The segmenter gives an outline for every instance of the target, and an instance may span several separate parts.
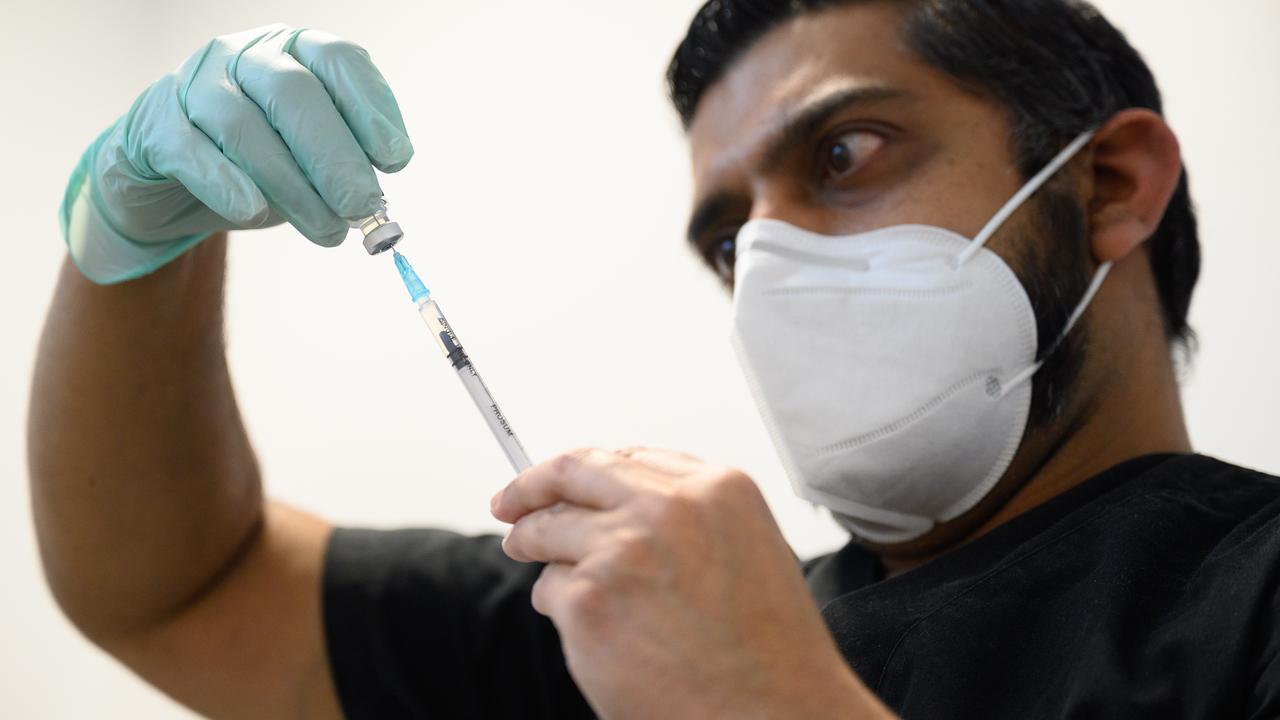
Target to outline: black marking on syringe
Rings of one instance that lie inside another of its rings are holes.
[[[450,331],[440,332],[440,339],[448,352],[447,356],[454,368],[459,370],[470,365],[469,359],[462,347],[457,343],[452,335]]]
[[[514,433],[496,403],[492,403],[490,407],[501,426],[508,436],[514,437]]]

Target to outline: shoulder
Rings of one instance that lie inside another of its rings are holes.
[[[1135,572],[1145,564],[1160,568],[1161,573],[1182,578],[1182,597],[1215,609],[1227,595],[1235,599],[1235,613],[1252,614],[1258,625],[1269,625],[1280,593],[1280,478],[1201,455],[1174,458],[1155,467],[1126,490],[1131,491],[1111,505],[1096,532],[1107,537],[1107,555],[1125,557],[1134,563]]]
[[[1151,470],[1151,475],[1161,479],[1171,486],[1185,486],[1191,488],[1206,488],[1227,490],[1248,489],[1258,492],[1280,495],[1280,478],[1260,471],[1233,464],[1207,455],[1191,454],[1172,457]]]
[[[1173,458],[1154,467],[1134,485],[1132,494],[1155,501],[1147,505],[1229,531],[1240,530],[1276,523],[1280,516],[1280,478],[1203,455],[1188,455]]]

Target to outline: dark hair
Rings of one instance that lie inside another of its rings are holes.
[[[1149,68],[1123,35],[1090,4],[1077,0],[891,0],[909,8],[901,31],[905,41],[919,56],[969,90],[994,97],[1009,109],[1013,125],[1012,145],[1024,178],[1029,178],[1075,136],[1126,108],[1143,107],[1162,113],[1162,98]],[[734,61],[768,31],[796,16],[865,0],[710,0],[699,10],[667,71],[670,96],[687,130],[702,97]],[[1151,265],[1162,307],[1166,336],[1185,344],[1194,337],[1186,318],[1201,264],[1196,220],[1185,169],[1164,217],[1148,243]]]

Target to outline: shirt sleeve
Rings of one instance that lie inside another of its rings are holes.
[[[1280,655],[1273,653],[1261,668],[1258,681],[1250,701],[1250,711],[1248,717],[1253,720],[1271,719],[1280,717]]]
[[[324,627],[331,671],[345,716],[352,720],[398,718],[594,718],[567,670],[557,634],[551,622],[532,609],[529,592],[542,567],[517,563],[503,554],[497,536],[467,537],[439,530],[378,530],[336,529],[327,548],[323,584]]]
[[[1261,649],[1258,662],[1253,672],[1256,679],[1249,702],[1249,709],[1246,716],[1252,720],[1258,720],[1280,718],[1280,589],[1275,589],[1258,639]],[[1280,531],[1275,535],[1280,538]]]

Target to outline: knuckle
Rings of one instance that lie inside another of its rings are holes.
[[[237,134],[236,129],[242,122],[244,118],[243,114],[246,109],[243,105],[243,99],[231,93],[220,90],[214,93],[192,93],[189,97],[187,107],[188,118],[193,125],[205,133],[220,149],[224,149]]]
[[[649,521],[651,525],[657,528],[669,528],[686,524],[697,513],[698,505],[697,499],[687,492],[676,490],[666,492],[651,493],[642,502],[642,512]]]
[[[670,561],[672,554],[671,539],[660,538],[647,531],[636,531],[618,537],[609,549],[602,552],[599,561],[590,568],[589,574],[599,583],[621,597],[635,596],[669,585],[671,576],[675,570]]]
[[[743,472],[732,468],[724,468],[716,471],[707,482],[709,492],[718,499],[746,501],[761,497],[760,491],[755,481]]]
[[[753,494],[758,491],[758,487],[752,478],[742,471],[734,468],[726,468],[720,474],[720,484],[730,491],[740,493],[748,493]]]
[[[328,64],[342,64],[361,61],[367,61],[370,57],[368,52],[361,46],[349,40],[333,36],[329,36],[315,48],[314,55],[317,62]]]
[[[513,524],[503,541],[504,550],[520,558],[538,558],[548,551],[553,531],[554,515],[553,510],[539,510],[522,517]]]
[[[560,454],[554,458],[551,463],[551,468],[554,474],[558,476],[562,476],[572,472],[579,462],[579,458],[571,452]]]
[[[557,475],[564,475],[575,471],[590,455],[593,449],[584,447],[571,450],[558,455],[553,461],[552,468]]]
[[[271,97],[287,99],[300,97],[314,90],[319,81],[307,71],[299,67],[273,67],[261,80],[263,90]]]
[[[686,487],[677,487],[664,494],[661,506],[663,516],[670,520],[682,520],[699,510],[701,503],[700,498]]]
[[[522,526],[522,535],[529,544],[537,545],[543,542],[548,535],[550,523],[552,519],[548,511],[542,510],[533,513],[517,522],[517,526]]]
[[[567,592],[565,600],[566,609],[578,623],[588,627],[597,627],[607,621],[609,602],[609,594],[604,585],[595,581],[584,579],[574,584]]]
[[[231,52],[236,50],[240,43],[237,33],[218,35],[210,39],[206,46],[210,51]]]
[[[620,466],[629,463],[630,459],[625,454],[598,448],[592,448],[586,457],[594,463],[607,470],[615,469]]]
[[[649,536],[639,532],[621,533],[613,544],[612,555],[613,566],[621,570],[625,574],[632,574],[644,571],[653,565],[655,556],[653,545]]]

